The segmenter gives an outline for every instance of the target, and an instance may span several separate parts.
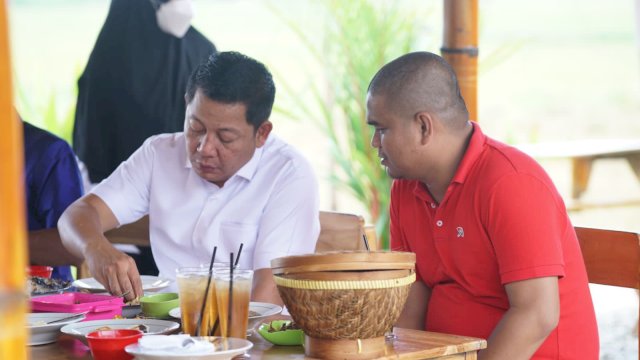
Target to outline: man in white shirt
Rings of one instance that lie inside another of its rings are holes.
[[[71,205],[61,217],[58,226],[64,245],[74,254],[84,257],[93,276],[111,293],[131,299],[143,294],[139,273],[132,259],[112,246],[104,236],[104,232],[149,214],[151,248],[162,277],[174,279],[177,267],[208,264],[214,247],[217,246],[217,261],[229,261],[229,252],[237,253],[241,242],[244,246],[238,267],[255,269],[252,300],[282,304],[270,271],[270,260],[277,257],[313,252],[319,232],[318,185],[311,166],[297,151],[270,133],[273,127],[269,119],[275,95],[275,88],[271,75],[263,64],[236,52],[224,52],[213,55],[196,69],[189,80],[185,97],[187,105],[184,132],[152,136],[111,175],[85,196]]]

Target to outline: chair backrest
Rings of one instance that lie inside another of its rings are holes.
[[[640,288],[640,238],[637,233],[598,229],[575,227],[576,232],[581,248],[587,271],[589,282],[599,284],[638,289]]]
[[[135,222],[121,226],[121,227],[110,230],[105,233],[105,237],[112,243],[121,244],[130,244],[140,246],[150,246],[149,227],[149,218],[147,214],[143,217]]]
[[[345,213],[325,211],[320,211],[320,233],[316,247],[316,252],[344,250],[366,250],[363,235],[366,235],[370,250],[377,250],[377,239],[374,227],[371,225],[365,225],[365,221],[363,217],[358,215]]]
[[[585,264],[588,277],[590,283],[631,288],[636,290],[640,288],[640,237],[638,233],[599,229],[575,227]],[[639,340],[639,352],[638,357],[640,360],[640,336]],[[640,318],[636,327],[640,329]]]

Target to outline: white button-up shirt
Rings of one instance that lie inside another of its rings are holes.
[[[126,161],[121,164],[111,175],[91,191],[109,206],[120,224],[131,223],[148,213],[150,221],[150,242],[154,258],[162,277],[175,279],[175,270],[182,266],[196,266],[209,263],[214,246],[217,246],[216,262],[228,262],[230,252],[237,254],[240,244],[244,243],[239,268],[256,269],[269,268],[271,259],[288,255],[313,253],[319,233],[319,200],[317,180],[309,163],[292,147],[271,134],[265,144],[256,150],[252,158],[220,187],[201,178],[192,168],[188,157],[183,133],[152,136]]]

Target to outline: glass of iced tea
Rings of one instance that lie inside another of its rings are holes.
[[[204,336],[208,336],[213,333],[218,317],[218,310],[216,302],[216,292],[213,274],[210,275],[208,267],[182,267],[176,270],[176,279],[179,293],[182,329],[185,334]],[[198,335],[196,330],[202,307],[208,279],[211,280]],[[215,273],[215,269],[211,270]]]
[[[220,326],[221,336],[246,339],[247,332],[252,283],[253,274],[253,270],[234,269],[233,273],[228,269],[223,270],[219,269],[214,274]]]

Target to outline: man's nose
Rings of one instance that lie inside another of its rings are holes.
[[[213,134],[205,134],[200,137],[197,149],[198,152],[204,155],[213,155],[217,154],[217,140]]]
[[[375,148],[379,148],[380,146],[380,136],[378,131],[376,130],[374,130],[371,140],[371,146]]]

